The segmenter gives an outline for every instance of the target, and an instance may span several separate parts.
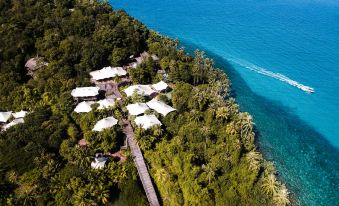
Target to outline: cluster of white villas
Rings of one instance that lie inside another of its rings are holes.
[[[3,124],[2,130],[4,131],[13,126],[22,123],[24,123],[24,118],[28,112],[21,110],[23,111],[13,113],[12,111],[6,112],[0,112],[0,124]],[[7,123],[11,118],[12,120],[11,122],[7,124]]]
[[[164,116],[173,111],[176,110],[165,103],[153,98],[152,100],[146,103],[136,103],[127,105],[127,109],[130,115],[137,116],[134,120],[136,124],[144,129],[148,129],[156,125],[163,125],[155,115],[145,115],[139,116],[148,110],[152,109]],[[86,113],[92,111],[92,104],[99,103],[98,109],[105,109],[114,106],[116,98],[115,96],[109,96],[102,100],[96,101],[91,101],[96,99],[99,94],[100,87],[78,87],[71,91],[71,94],[74,98],[83,100],[78,104],[74,110],[77,113]],[[133,85],[125,89],[124,91],[128,97],[136,93],[143,96],[152,96],[152,95],[166,90],[168,86],[163,80],[153,85]],[[121,67],[104,67],[103,69],[91,72],[90,74],[93,80],[98,81],[104,80],[120,76],[124,76],[128,73]],[[119,121],[112,116],[99,120],[91,131],[99,132],[107,128],[115,126]],[[95,160],[91,163],[91,167],[95,169],[99,169],[103,168],[108,158],[101,155],[96,155]]]
[[[152,109],[156,111],[156,112],[165,116],[169,113],[175,111],[175,109],[161,101],[154,98],[150,101],[145,103],[136,103],[127,105],[127,109],[130,115],[137,116],[135,119],[135,123],[140,126],[144,129],[148,129],[156,125],[162,126],[162,124],[155,115],[148,115],[138,116],[139,115],[144,114],[147,110]],[[156,84],[150,85],[133,85],[129,87],[124,90],[127,96],[131,96],[135,93],[144,96],[150,96],[157,92],[161,92],[167,89],[169,87],[165,82],[161,81]]]

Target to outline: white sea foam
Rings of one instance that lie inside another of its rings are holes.
[[[302,84],[294,80],[293,80],[282,74],[273,72],[261,67],[245,61],[243,60],[236,59],[230,58],[228,60],[245,68],[260,74],[273,78],[286,83],[297,88],[302,90],[303,91],[308,93],[312,93],[314,92],[314,88]]]

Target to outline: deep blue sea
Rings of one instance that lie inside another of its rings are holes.
[[[279,172],[279,177],[286,183],[298,205],[325,205],[332,206],[339,205],[339,0],[333,0],[148,0],[110,0],[115,9],[123,9],[141,21],[150,28],[170,37],[179,39],[189,52],[197,48],[206,51],[209,56],[215,59],[217,66],[225,71],[231,79],[234,92],[242,110],[250,112],[253,116],[259,135],[257,145],[264,154],[266,158],[274,162]],[[315,90],[315,94],[309,94],[302,90],[307,85]]]

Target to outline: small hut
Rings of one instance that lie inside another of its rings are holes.
[[[49,65],[47,64],[49,63],[44,62],[42,58],[38,57],[37,57],[29,59],[29,60],[26,62],[25,67],[27,70],[27,75],[32,76],[34,78],[36,75],[36,71],[37,71],[45,66]]]
[[[130,67],[135,68],[146,60],[150,57],[155,61],[159,61],[159,57],[153,54],[152,55],[145,51],[144,52],[140,54],[140,56],[135,58],[135,62],[133,62],[129,65]]]
[[[91,167],[94,169],[102,169],[104,168],[106,163],[108,159],[108,158],[104,156],[101,154],[96,154],[96,156],[93,162],[91,162]]]
[[[141,127],[146,130],[156,125],[157,125],[161,126],[162,124],[155,115],[142,115],[144,116],[140,116],[136,117],[134,121],[135,121],[136,125],[140,126]]]
[[[121,77],[126,76],[127,72],[126,70],[125,70],[121,67],[104,67],[103,69],[99,70],[97,70],[90,72],[91,77],[91,81],[95,83],[98,82],[106,81],[111,79],[115,77]]]
[[[152,89],[153,88],[149,85],[134,85],[130,86],[124,90],[124,91],[128,97],[133,95],[135,91],[138,95],[147,96],[151,96],[156,93],[156,91]]]
[[[177,109],[175,109],[161,101],[154,99],[152,99],[152,100],[146,103],[148,107],[163,115],[164,116],[165,116],[169,113],[174,111]]]
[[[97,100],[99,93],[99,87],[77,87],[77,88],[72,90],[71,94],[75,100],[80,101],[90,101]]]

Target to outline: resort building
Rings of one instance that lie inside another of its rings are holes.
[[[27,61],[25,65],[25,67],[27,71],[27,75],[32,76],[34,79],[35,75],[35,72],[42,68],[43,68],[43,67],[48,65],[48,63],[44,62],[42,58],[36,57],[37,58],[32,58]]]
[[[103,156],[100,154],[96,154],[96,156],[93,162],[91,162],[91,167],[94,169],[103,169],[108,159],[108,158]]]
[[[156,91],[152,89],[152,87],[148,85],[133,85],[131,86],[124,90],[124,91],[128,97],[133,95],[135,91],[138,95],[147,96],[151,96],[151,95],[156,93]]]
[[[159,113],[163,115],[164,116],[165,116],[169,113],[174,111],[177,109],[175,109],[161,101],[154,99],[152,99],[152,100],[146,103],[148,107],[149,107]]]
[[[158,61],[159,59],[156,55],[152,54],[154,55],[150,55],[148,52],[144,51],[144,52],[140,54],[140,56],[135,58],[135,62],[133,62],[128,66],[134,68],[135,68],[146,60],[150,57],[155,61]]]
[[[104,67],[103,69],[90,72],[90,74],[92,78],[93,81],[101,81],[106,80],[119,76],[119,77],[124,76],[127,74],[126,70],[125,70],[121,67]]]
[[[11,114],[15,117],[13,118],[19,119],[20,118],[24,118],[27,114],[29,112],[21,110],[22,111]]]
[[[157,92],[161,92],[166,90],[168,88],[168,84],[163,81],[161,81],[157,83],[152,85],[152,86]]]
[[[77,88],[72,90],[71,95],[78,101],[82,100],[85,101],[96,100],[98,95],[99,95],[99,87],[77,87]]]
[[[87,113],[91,111],[92,109],[91,105],[95,103],[94,101],[82,101],[84,102],[80,102],[76,107],[74,110],[74,112],[79,113]]]
[[[134,119],[136,120],[134,120],[137,125],[142,127],[144,130],[145,128],[145,130],[150,128],[156,125],[157,125],[161,126],[162,124],[155,115],[142,115],[144,116],[139,116]]]
[[[3,128],[4,131],[11,127],[16,125],[19,124],[24,123],[24,119],[22,118],[17,118],[19,119],[15,119],[8,124],[6,124]]]
[[[109,117],[102,119],[96,123],[92,131],[96,131],[99,132],[107,128],[110,128],[114,126],[118,123],[118,120],[116,119],[112,116],[110,117]]]
[[[12,112],[10,111],[8,112],[0,112],[0,125],[2,123],[6,123],[12,116]]]
[[[102,100],[97,101],[97,102],[99,105],[98,109],[106,109],[111,107],[115,105],[115,100],[111,98],[107,98]]]
[[[136,116],[142,114],[146,111],[149,110],[149,106],[148,108],[147,104],[143,103],[136,103],[134,104],[130,104],[126,106],[128,107],[126,107],[130,115],[132,115]]]

